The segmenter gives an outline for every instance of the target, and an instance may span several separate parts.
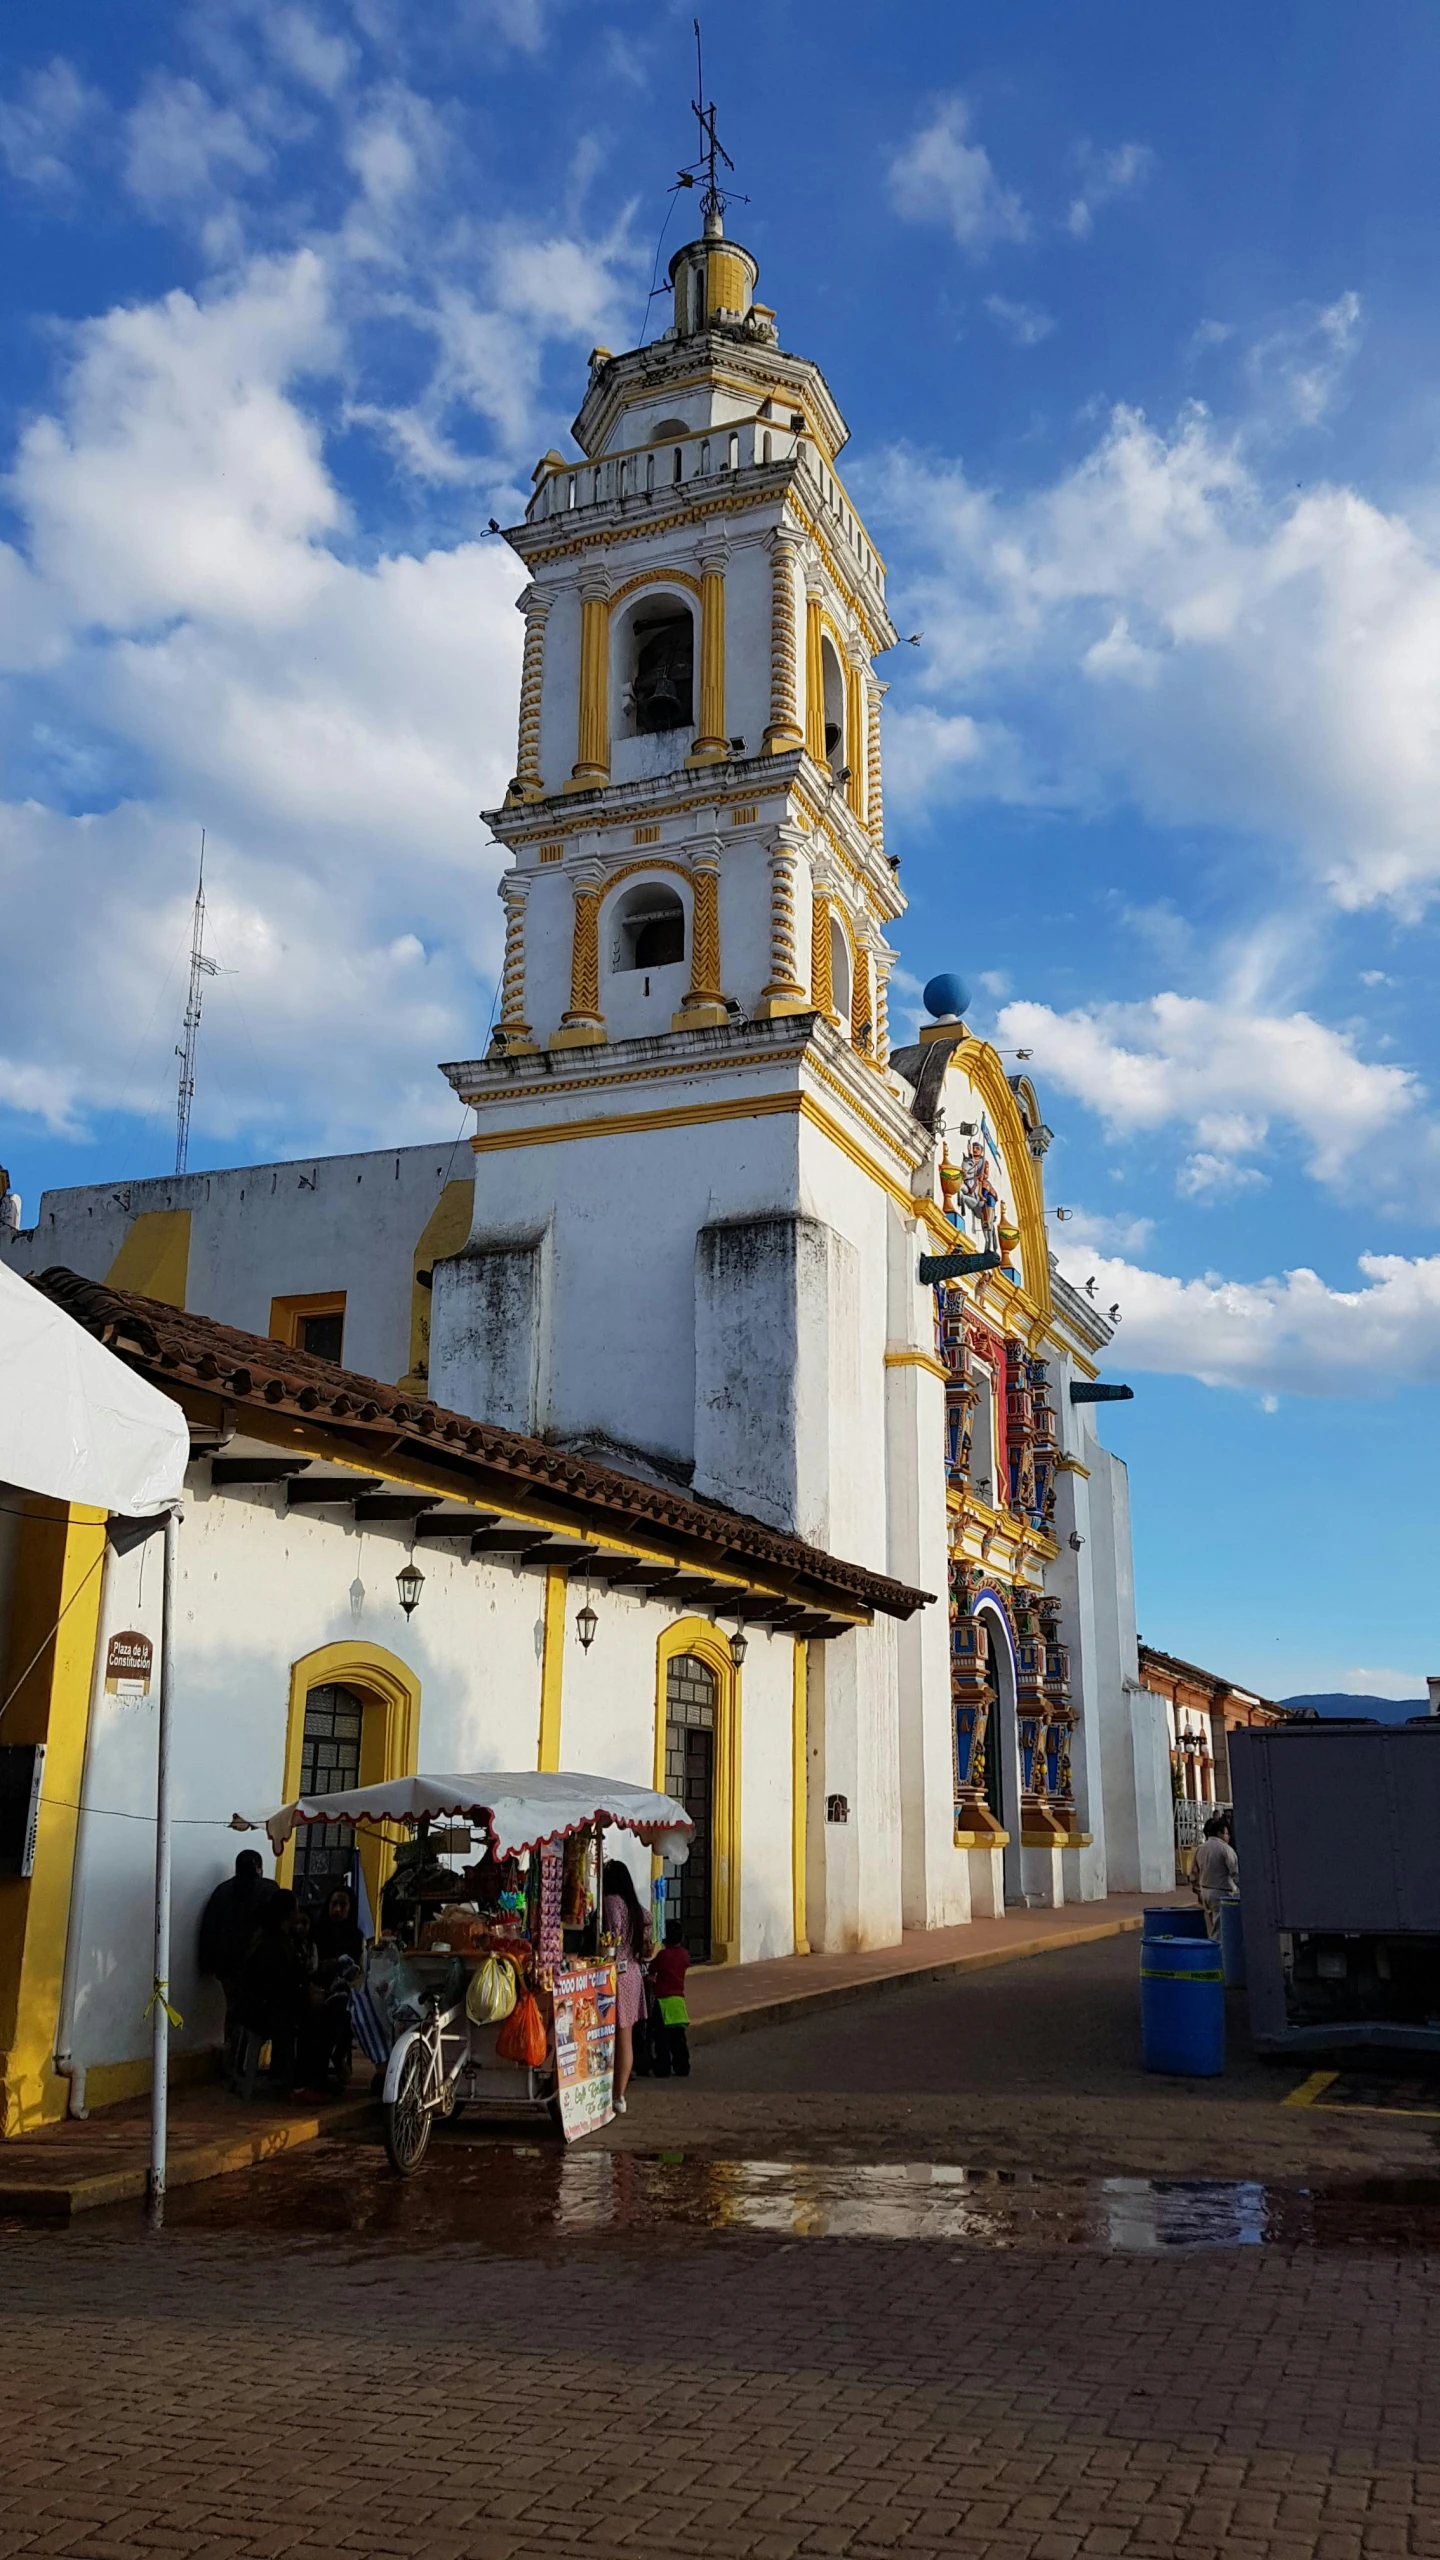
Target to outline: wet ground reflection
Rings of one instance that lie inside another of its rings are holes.
[[[1321,2188],[1229,2181],[1116,2178],[1067,2182],[932,2163],[806,2163],[587,2152],[438,2140],[417,2178],[398,2180],[375,2149],[363,2143],[327,2143],[259,2171],[170,2192],[168,2229],[286,2233],[296,2238],[350,2238],[423,2247],[460,2244],[508,2254],[639,2237],[684,2242],[715,2234],[788,2243],[831,2240],[945,2243],[991,2249],[1071,2247],[1139,2255],[1220,2249],[1361,2247],[1440,2253],[1440,2181],[1411,2179]],[[88,2229],[112,2217],[85,2216]]]

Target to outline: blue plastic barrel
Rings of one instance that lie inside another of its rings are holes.
[[[1237,1898],[1219,1903],[1219,1942],[1226,1988],[1245,1986],[1246,1976],[1241,1901]]]
[[[1187,2077],[1216,2076],[1224,2069],[1224,1979],[1219,1946],[1208,1939],[1174,1935],[1141,1939],[1141,2019],[1144,2066],[1149,2071]]]
[[[1186,1937],[1202,1937],[1207,1935],[1204,1911],[1197,1903],[1182,1907],[1159,1906],[1145,1908],[1143,1916],[1143,1934],[1145,1938],[1169,1936]]]

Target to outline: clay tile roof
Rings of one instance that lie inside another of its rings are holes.
[[[851,1614],[874,1610],[903,1619],[935,1597],[836,1557],[720,1503],[699,1501],[521,1434],[459,1415],[309,1353],[53,1266],[31,1282],[130,1365],[163,1386],[196,1388],[234,1403],[302,1417],[350,1439],[357,1459],[403,1474],[406,1439],[433,1462],[440,1442],[445,1465],[483,1476],[486,1496],[509,1488],[512,1501],[538,1490],[616,1537],[637,1536],[704,1550],[710,1562],[791,1586],[811,1605]],[[372,1433],[384,1443],[380,1450],[365,1444]]]

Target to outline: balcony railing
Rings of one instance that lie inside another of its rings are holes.
[[[628,449],[594,461],[554,466],[539,484],[525,512],[530,524],[635,500],[663,501],[670,492],[697,482],[719,483],[738,471],[791,462],[802,463],[818,488],[820,508],[847,542],[865,574],[883,585],[885,572],[839,482],[806,436],[779,420],[748,418],[735,425],[713,425],[670,441]]]

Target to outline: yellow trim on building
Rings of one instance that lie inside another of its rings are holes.
[[[435,1262],[459,1254],[468,1238],[473,1220],[474,1188],[472,1179],[447,1183],[418,1240],[412,1257],[410,1363],[407,1374],[398,1383],[403,1389],[428,1395],[428,1368],[432,1290],[421,1285],[420,1272],[432,1273]]]
[[[346,1308],[346,1293],[342,1291],[325,1291],[305,1294],[273,1297],[267,1331],[269,1338],[292,1348],[302,1347],[299,1340],[301,1319],[314,1315],[339,1314],[343,1319]]]
[[[741,1799],[740,1788],[740,1676],[727,1641],[711,1619],[693,1616],[675,1622],[657,1639],[654,1780],[657,1791],[665,1792],[666,1677],[670,1661],[685,1654],[700,1659],[715,1676],[717,1689],[713,1794],[712,1867],[712,1962],[738,1962],[740,1946]]]
[[[187,1208],[139,1213],[133,1220],[106,1275],[106,1285],[129,1290],[183,1309],[186,1303],[192,1213]]]
[[[950,1382],[949,1374],[942,1363],[931,1354],[919,1349],[903,1348],[884,1352],[884,1364],[886,1368],[915,1367],[928,1373],[947,1386]]]
[[[66,1949],[76,1834],[103,1582],[106,1513],[37,1497],[29,1498],[20,1531],[1,1696],[21,1682],[6,1713],[2,1736],[7,1744],[44,1743],[46,1750],[32,1876],[0,1879],[0,2134],[18,2134],[65,2116],[69,2084],[54,2073],[53,2060]]]
[[[798,1954],[809,1954],[807,1890],[808,1734],[808,1646],[804,1640],[795,1638],[793,1648],[792,1721],[792,1888],[794,1951]]]
[[[421,1686],[417,1673],[387,1649],[361,1639],[336,1641],[298,1659],[292,1664],[281,1803],[293,1801],[300,1791],[306,1697],[311,1689],[332,1684],[350,1687],[361,1697],[363,1708],[359,1783],[364,1786],[381,1784],[418,1771]],[[391,1870],[393,1847],[377,1833],[361,1831],[356,1837],[372,1909],[378,1923],[380,1896]],[[277,1862],[278,1880],[288,1887],[293,1877],[295,1841],[293,1834]]]
[[[546,1571],[544,1600],[539,1724],[536,1763],[538,1771],[553,1772],[562,1768],[561,1744],[566,1616],[569,1586],[567,1570],[557,1567]]]

